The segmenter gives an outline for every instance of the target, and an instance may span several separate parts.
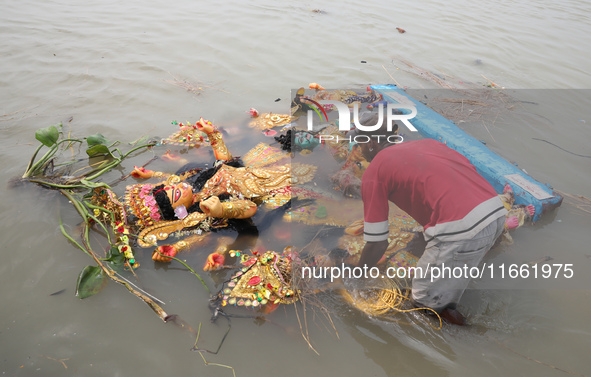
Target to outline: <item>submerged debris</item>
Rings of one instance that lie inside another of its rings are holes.
[[[539,264],[553,260],[553,258],[549,256],[546,256],[539,259],[532,261],[527,264],[531,267],[532,267],[538,264]]]

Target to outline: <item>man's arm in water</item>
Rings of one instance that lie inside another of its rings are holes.
[[[369,268],[375,266],[382,257],[387,249],[388,245],[387,239],[382,241],[372,242],[368,241],[365,245],[358,263],[358,266],[362,267],[366,264]]]

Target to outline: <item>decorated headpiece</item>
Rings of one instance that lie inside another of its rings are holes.
[[[154,223],[162,220],[162,216],[155,198],[152,192],[154,186],[150,184],[138,184],[134,185],[126,186],[126,191],[124,199],[126,206],[131,213],[137,217],[137,224],[142,228],[154,225]]]
[[[94,206],[105,208],[108,212],[104,212],[97,209],[94,213],[99,220],[107,222],[112,220],[116,223],[121,223],[126,227],[128,226],[127,221],[127,214],[123,204],[118,199],[116,195],[109,189],[102,187],[98,187],[93,190],[93,196],[91,201]]]
[[[136,268],[140,266],[136,261],[131,247],[129,244],[129,233],[130,235],[129,225],[127,222],[127,214],[124,205],[120,202],[115,194],[109,189],[99,187],[94,189],[91,201],[94,206],[94,215],[97,220],[110,225],[117,236],[116,245],[120,253],[124,255],[131,267]]]
[[[235,250],[229,252],[231,257],[239,257],[244,267],[235,274],[227,284],[227,288],[222,288],[222,305],[230,305],[258,307],[267,304],[276,304],[281,303],[286,304],[295,302],[298,298],[299,291],[293,289],[291,283],[292,271],[291,267],[292,259],[290,248],[286,248],[281,255],[271,250],[264,253],[253,252],[251,256]]]

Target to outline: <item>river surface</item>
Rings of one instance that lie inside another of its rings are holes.
[[[111,281],[100,294],[81,301],[74,295],[78,273],[93,260],[62,237],[57,218],[75,235],[79,217],[63,196],[30,184],[10,189],[8,179],[21,176],[38,143],[33,137],[36,129],[63,122],[65,132],[80,137],[100,132],[110,140],[132,141],[144,135],[164,137],[175,131],[172,120],[193,122],[202,116],[226,128],[229,147],[238,156],[266,138],[247,127],[250,106],[263,111],[288,112],[290,91],[314,81],[328,88],[364,88],[369,84],[398,83],[411,89],[441,89],[440,85],[417,74],[405,61],[454,85],[467,84],[487,90],[503,90],[524,101],[518,109],[466,121],[460,126],[538,180],[568,194],[591,196],[591,160],[591,104],[591,4],[585,0],[447,1],[326,1],[322,2],[246,1],[209,2],[180,0],[172,3],[158,0],[92,2],[23,0],[1,4],[0,20],[0,168],[5,181],[0,187],[0,233],[3,247],[0,268],[0,373],[9,376],[232,376],[232,369],[205,363],[192,348],[196,336],[159,319],[145,304]],[[207,361],[233,367],[237,376],[531,376],[591,375],[589,314],[591,310],[591,215],[566,200],[559,209],[513,232],[514,244],[490,252],[489,262],[523,264],[548,256],[557,264],[574,264],[575,285],[545,284],[543,289],[515,287],[499,289],[482,288],[475,282],[460,303],[472,325],[464,328],[446,326],[438,332],[417,316],[399,317],[413,326],[366,317],[333,298],[324,300],[335,326],[310,308],[307,315],[308,335],[316,353],[307,346],[293,306],[286,306],[267,316],[268,321],[236,318],[219,355],[205,354]],[[207,293],[196,278],[179,265],[161,266],[151,262],[148,251],[140,253],[139,284],[165,302],[165,311],[178,315],[196,330],[202,324],[200,346],[215,349],[227,328],[225,319],[211,324]],[[109,176],[112,180],[165,151],[161,148],[134,156]],[[182,256],[199,271],[212,246]],[[219,279],[202,272],[211,289],[219,288]],[[166,168],[156,160],[153,167]]]

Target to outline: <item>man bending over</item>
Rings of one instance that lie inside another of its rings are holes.
[[[389,143],[384,136],[377,139],[376,135],[384,135],[385,125],[374,132],[354,131],[357,135],[368,135],[369,142],[360,144],[363,154],[370,163],[362,178],[362,198],[364,206],[364,237],[366,244],[360,257],[359,266],[375,266],[384,254],[388,245],[388,201],[392,202],[407,213],[423,226],[426,249],[417,264],[417,270],[422,269],[423,275],[416,274],[412,281],[412,298],[414,306],[431,308],[453,323],[463,323],[463,318],[455,308],[469,282],[469,276],[454,277],[447,274],[443,277],[435,278],[425,271],[444,267],[462,267],[477,267],[483,257],[503,231],[506,211],[492,186],[479,174],[467,158],[440,142],[430,139],[403,142],[398,144]],[[361,122],[367,126],[376,125],[379,118],[376,114]]]

